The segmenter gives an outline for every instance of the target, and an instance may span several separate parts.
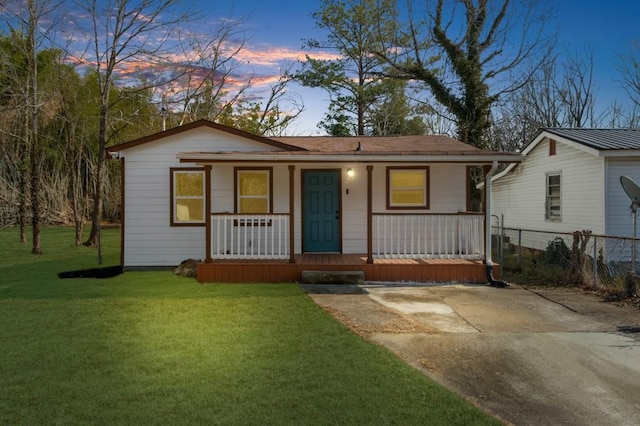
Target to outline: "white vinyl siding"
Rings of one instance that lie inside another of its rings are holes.
[[[198,128],[159,140],[128,149],[124,152],[125,164],[125,212],[124,267],[157,267],[176,266],[183,260],[190,258],[205,259],[205,230],[204,226],[188,227],[171,227],[170,169],[186,167],[176,157],[177,152],[228,151],[251,151],[276,149],[263,144],[224,132],[208,128]],[[231,184],[231,193],[226,211],[233,211],[233,174],[232,169],[228,178]],[[217,174],[214,166],[212,174]],[[214,194],[216,190],[214,182]]]
[[[606,234],[616,236],[632,236],[632,215],[630,207],[631,201],[623,189],[620,182],[620,176],[624,175],[632,179],[636,184],[640,184],[640,160],[636,159],[621,159],[608,159],[606,171],[607,176],[606,183],[607,190],[606,201]]]
[[[604,231],[604,170],[603,159],[569,146],[556,139],[556,155],[549,156],[548,140],[543,140],[526,156],[525,160],[506,175],[494,181],[492,189],[492,214],[503,218],[506,227],[555,232],[573,232],[579,230],[590,230],[601,235]],[[546,175],[561,173],[561,221],[546,220]]]
[[[123,154],[125,163],[125,216],[124,243],[125,267],[162,267],[177,266],[183,259],[205,259],[205,227],[171,226],[170,170],[194,166],[179,161],[176,157],[177,153],[192,152],[276,150],[276,148],[234,135],[208,128],[199,128],[127,149]],[[363,163],[306,163],[295,164],[294,177],[294,219],[295,253],[301,252],[301,171],[311,169],[338,169],[342,172],[341,215],[343,253],[364,254],[367,248],[367,165]],[[406,166],[428,166],[430,182],[429,194],[430,206],[429,213],[458,213],[466,210],[466,164],[414,164]],[[262,168],[265,163],[214,163],[211,170],[211,213],[231,213],[235,212],[234,197],[235,166]],[[289,163],[275,163],[269,165],[273,174],[272,213],[289,213]],[[373,212],[388,213],[386,206],[386,167],[393,164],[375,163],[373,170]],[[346,177],[347,168],[353,169],[354,177]],[[415,213],[425,213],[424,209],[416,209]],[[407,214],[413,210],[402,210]]]

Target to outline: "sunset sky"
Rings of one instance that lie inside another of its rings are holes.
[[[621,77],[617,70],[620,63],[619,56],[628,54],[631,49],[633,40],[640,41],[640,0],[556,0],[561,49],[566,55],[580,54],[589,49],[594,50],[594,85],[598,99],[607,104],[616,100],[627,103],[627,96],[620,84]],[[200,5],[204,11],[212,16],[234,15],[247,17],[245,24],[249,40],[247,69],[259,73],[277,72],[281,60],[292,60],[304,57],[305,52],[301,50],[304,38],[322,39],[323,35],[316,27],[310,15],[320,7],[321,0],[282,0],[274,3],[261,0],[233,0],[225,2],[211,2],[203,0]],[[300,93],[304,100],[306,109],[298,124],[294,126],[295,133],[304,135],[319,133],[316,125],[322,118],[327,102],[327,94],[321,89],[307,89],[292,85],[291,90]],[[271,60],[258,63],[258,58],[269,58]]]
[[[186,27],[192,31],[206,30],[230,19],[238,22],[237,28],[239,32],[236,41],[245,40],[245,46],[236,57],[239,66],[233,77],[237,83],[253,78],[255,96],[265,92],[286,65],[304,60],[306,53],[322,58],[335,58],[336,52],[329,51],[303,50],[304,39],[324,40],[326,35],[317,28],[310,14],[319,10],[322,4],[322,0],[281,0],[277,1],[255,0],[194,0],[197,9],[203,11],[205,24],[200,27]],[[620,69],[622,62],[621,56],[630,55],[634,41],[640,41],[640,0],[549,0],[556,8],[556,17],[549,20],[549,26],[559,29],[559,50],[563,56],[583,55],[590,50],[594,52],[594,79],[593,86],[598,103],[604,108],[616,101],[623,106],[629,102],[628,96],[622,87]],[[323,89],[308,89],[292,83],[289,87],[290,93],[304,102],[305,110],[300,118],[288,130],[288,134],[303,135],[321,134],[316,124],[322,120],[328,104],[328,95]],[[18,8],[15,12],[7,13],[5,17],[14,18],[24,13],[19,1],[3,4],[6,13],[13,5]],[[134,63],[123,67],[122,72],[128,71],[132,75],[142,67]],[[72,7],[69,16],[77,18],[80,25],[87,20]],[[66,32],[81,41],[81,36],[75,28],[72,33]],[[423,5],[426,0],[414,0],[414,5]],[[91,65],[90,59],[82,59],[81,63]],[[71,0],[63,0],[64,4],[75,5]]]

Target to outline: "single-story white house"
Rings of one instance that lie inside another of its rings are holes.
[[[369,281],[421,280],[485,282],[485,214],[468,212],[470,188],[469,170],[473,166],[497,167],[500,162],[520,162],[519,154],[483,151],[445,136],[331,137],[261,137],[207,121],[199,121],[108,148],[109,156],[120,159],[122,170],[122,206],[123,210],[121,262],[125,269],[175,266],[185,259],[199,259],[198,280],[202,282],[296,281],[303,269],[362,270]]]
[[[492,177],[492,213],[504,219],[504,227],[548,232],[567,233],[588,230],[595,234],[628,237],[632,235],[631,201],[621,186],[620,176],[625,175],[640,184],[640,130],[630,129],[546,128],[542,128],[532,141],[522,150],[523,162],[512,164]],[[539,244],[546,245],[548,237]]]

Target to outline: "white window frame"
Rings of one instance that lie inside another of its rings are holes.
[[[545,220],[550,221],[562,221],[562,176],[561,172],[551,172],[545,174]],[[558,187],[558,196],[552,196],[550,190],[552,186],[550,180],[555,177],[559,178],[559,183],[552,185]],[[557,213],[551,211],[552,204],[552,200],[556,200],[559,208]]]

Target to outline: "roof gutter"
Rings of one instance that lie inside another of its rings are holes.
[[[508,286],[506,282],[494,279],[493,274],[493,264],[491,256],[492,249],[491,240],[491,194],[492,184],[491,179],[498,167],[498,161],[493,161],[491,168],[485,177],[485,255],[486,275],[488,283],[492,286],[502,288]]]
[[[178,153],[176,157],[180,162],[204,164],[220,162],[340,162],[429,162],[491,163],[495,162],[506,163],[522,162],[523,157],[518,154],[430,154],[408,153],[381,154],[363,153],[327,153],[309,152],[305,153],[291,152],[267,153],[263,154],[257,153],[245,152],[241,153]]]

